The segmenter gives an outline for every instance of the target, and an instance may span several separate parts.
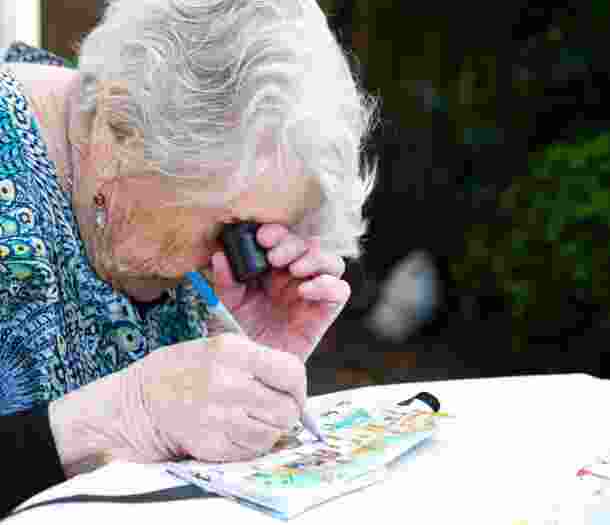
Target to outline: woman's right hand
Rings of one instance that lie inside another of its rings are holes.
[[[81,473],[116,459],[149,463],[189,457],[205,461],[236,461],[250,459],[269,450],[278,439],[282,431],[287,431],[297,422],[304,408],[306,396],[306,372],[302,361],[290,354],[265,348],[244,337],[231,334],[223,334],[206,340],[196,340],[159,349],[123,370],[89,384],[51,403],[49,411],[52,432],[67,476]]]

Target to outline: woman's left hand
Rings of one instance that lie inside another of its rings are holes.
[[[214,289],[220,299],[231,312],[250,337],[260,344],[292,353],[306,361],[322,337],[340,313],[349,298],[351,291],[347,282],[341,279],[345,269],[345,262],[338,256],[322,251],[317,239],[303,240],[283,226],[276,224],[264,224],[257,230],[257,241],[268,250],[267,257],[272,269],[263,279],[260,287],[236,282],[225,254],[221,252],[215,254],[212,259]]]

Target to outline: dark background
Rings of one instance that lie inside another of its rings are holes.
[[[354,385],[402,381],[540,373],[586,372],[605,378],[608,374],[606,342],[610,316],[610,305],[594,277],[585,285],[569,276],[550,280],[549,269],[563,262],[555,249],[563,240],[544,242],[546,256],[534,258],[539,243],[521,251],[500,251],[494,240],[514,233],[520,211],[502,208],[499,202],[532,174],[536,161],[548,155],[550,145],[577,144],[583,135],[594,138],[607,133],[609,113],[605,97],[608,88],[610,65],[607,60],[609,11],[607,2],[591,0],[556,9],[519,1],[495,3],[463,2],[451,5],[433,1],[418,3],[381,0],[320,1],[338,38],[351,57],[353,70],[367,90],[381,98],[380,122],[366,148],[366,155],[380,157],[379,183],[365,211],[372,221],[362,260],[349,263],[348,277],[353,289],[352,299],[309,362],[311,394]],[[433,257],[442,285],[441,303],[433,318],[400,341],[385,340],[369,330],[363,321],[379,299],[380,287],[394,265],[414,251],[423,249]],[[64,58],[74,56],[74,44],[94,25],[103,1],[68,0],[45,3],[44,45]],[[507,292],[516,274],[497,271],[498,259],[512,268],[526,259],[528,290],[524,313],[517,314],[517,295]],[[602,205],[597,219],[579,230],[594,240],[604,239],[601,247],[608,256],[608,205]],[[486,256],[476,257],[470,248],[482,225],[488,229]],[[559,176],[582,180],[582,174],[601,174],[603,170],[587,159],[586,170],[561,172]],[[518,223],[530,240],[544,216]],[[541,282],[556,294],[533,293]],[[606,256],[594,268],[606,275]],[[578,257],[589,261],[588,243]]]
[[[329,336],[334,351],[314,356],[316,368],[330,370],[333,362],[352,369],[361,382],[387,382],[540,373],[584,372],[606,377],[606,339],[608,331],[608,301],[591,298],[592,293],[571,280],[550,282],[559,295],[553,316],[538,315],[551,306],[543,295],[531,299],[525,317],[516,319],[514,297],[502,292],[502,276],[494,273],[491,260],[477,261],[466,247],[473,225],[517,222],[510,213],[502,218],[498,200],[520,178],[529,176],[534,159],[551,144],[571,144],[584,133],[594,137],[607,131],[608,107],[605,101],[610,66],[603,50],[608,46],[608,5],[601,2],[584,2],[560,9],[534,5],[530,2],[461,3],[450,13],[438,3],[356,2],[328,2],[327,10],[346,47],[355,51],[365,86],[383,99],[382,120],[369,149],[382,157],[380,183],[370,205],[371,231],[362,262],[350,268],[356,295]],[[433,319],[400,343],[383,340],[363,327],[362,320],[378,298],[380,285],[392,267],[414,249],[425,249],[433,255],[443,281],[443,302]],[[531,265],[530,283],[549,281],[547,270],[559,261],[549,255],[540,266]],[[478,268],[477,279],[460,279],[452,269],[455,263]],[[606,237],[607,221],[588,225],[587,234],[594,238]],[[507,230],[492,227],[487,243]],[[503,256],[507,265],[518,255],[507,251]],[[607,274],[608,241],[601,269]]]

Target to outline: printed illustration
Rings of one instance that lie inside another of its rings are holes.
[[[411,447],[434,429],[434,418],[431,412],[410,409],[393,404],[389,407],[375,410],[352,406],[349,401],[343,401],[320,415],[320,423],[326,444],[311,438],[302,427],[297,426],[279,440],[269,454],[250,462],[214,467],[214,476],[238,484],[249,494],[259,494],[271,496],[279,489],[319,489],[337,482],[348,482],[384,465]],[[200,476],[210,472],[210,466],[201,464],[190,466]]]
[[[436,429],[437,414],[393,402],[371,407],[355,406],[348,400],[343,400],[323,410],[319,417],[319,423],[324,439],[320,440],[299,424],[281,437],[269,453],[250,461],[230,463],[205,463],[194,461],[175,463],[168,469],[180,478],[237,501],[244,505],[282,519],[287,519],[337,496],[383,481],[386,471],[386,466],[425,439],[431,437]]]

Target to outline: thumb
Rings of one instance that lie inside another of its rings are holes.
[[[212,273],[212,279],[214,290],[222,303],[230,310],[238,306],[243,300],[246,289],[246,285],[235,280],[227,256],[222,252],[216,252],[211,259]]]

